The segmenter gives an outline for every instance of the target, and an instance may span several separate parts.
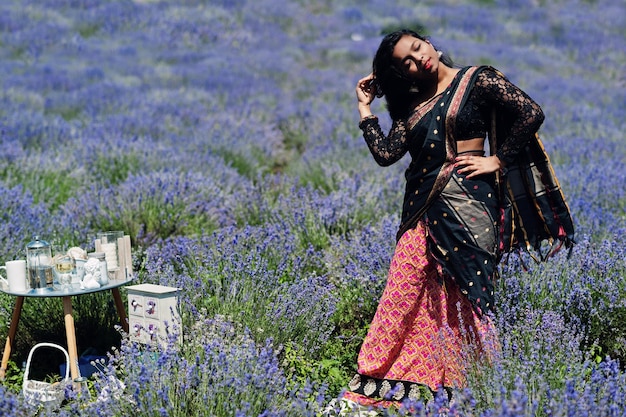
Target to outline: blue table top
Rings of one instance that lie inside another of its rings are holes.
[[[69,288],[61,288],[60,284],[55,283],[53,288],[28,289],[25,291],[11,291],[0,287],[0,291],[8,295],[27,297],[55,297],[76,296],[103,291],[120,287],[130,283],[134,280],[134,276],[131,276],[125,279],[109,280],[108,284],[96,288],[82,289],[80,287],[80,283],[72,283]]]

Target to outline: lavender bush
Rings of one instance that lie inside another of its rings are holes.
[[[413,403],[380,415],[450,416],[626,416],[626,283],[626,177],[624,48],[626,7],[620,0],[521,0],[427,1],[339,0],[331,2],[220,0],[5,0],[0,5],[0,200],[0,252],[3,260],[24,257],[24,247],[37,233],[60,250],[75,245],[90,249],[96,231],[118,229],[132,236],[137,281],[179,287],[180,323],[172,323],[172,334],[183,334],[182,346],[173,339],[162,351],[134,345],[114,331],[108,297],[78,297],[75,307],[79,341],[110,352],[110,360],[91,381],[91,401],[82,401],[70,390],[61,410],[36,410],[20,396],[20,366],[34,341],[63,341],[62,322],[40,312],[60,310],[54,301],[26,303],[8,377],[0,386],[0,416],[45,415],[280,416],[337,415],[339,406],[332,406],[354,371],[358,349],[384,287],[398,222],[406,160],[384,170],[375,164],[360,136],[354,99],[354,83],[371,70],[371,58],[384,32],[406,26],[422,30],[459,65],[493,64],[540,103],[547,117],[540,131],[578,227],[572,256],[562,252],[546,264],[537,264],[524,254],[512,254],[503,265],[494,319],[501,345],[490,365],[469,363],[468,386],[449,404],[437,397],[427,404]],[[0,294],[0,315],[11,316],[13,298]],[[391,125],[383,104],[373,105],[384,127]],[[0,338],[7,335],[8,319],[0,323]]]

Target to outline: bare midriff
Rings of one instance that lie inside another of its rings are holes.
[[[484,138],[476,138],[468,140],[458,141],[456,142],[457,146],[457,153],[471,152],[473,151],[480,152],[484,152]]]

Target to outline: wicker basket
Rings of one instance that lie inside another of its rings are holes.
[[[51,343],[39,343],[32,348],[28,356],[23,382],[23,395],[28,403],[35,406],[42,405],[47,408],[58,408],[61,404],[65,397],[65,386],[72,381],[69,375],[70,363],[68,352],[61,346]],[[65,375],[62,381],[55,383],[50,383],[28,379],[32,357],[35,351],[42,347],[56,348],[61,351],[65,356],[67,364],[66,368]]]

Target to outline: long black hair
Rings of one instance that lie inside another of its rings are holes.
[[[373,73],[375,78],[377,93],[380,96],[384,95],[390,115],[393,119],[404,118],[408,116],[409,109],[408,106],[416,92],[413,88],[416,84],[401,69],[396,66],[393,60],[393,50],[400,39],[404,36],[409,35],[427,42],[427,38],[412,30],[408,29],[401,29],[388,34],[383,39],[375,55],[373,62]],[[450,57],[444,54],[440,59],[442,63],[451,67],[454,65]]]

